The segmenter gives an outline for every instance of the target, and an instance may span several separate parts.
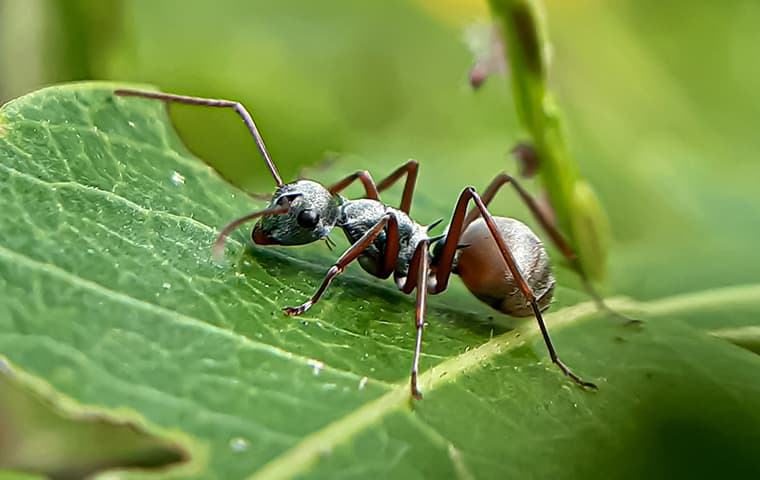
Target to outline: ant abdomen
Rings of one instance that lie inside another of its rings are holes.
[[[511,316],[519,317],[533,315],[532,307],[526,300],[512,274],[509,270],[485,222],[482,217],[472,222],[461,235],[460,244],[467,246],[461,249],[457,261],[456,272],[473,295],[495,309]],[[552,274],[548,255],[543,244],[530,228],[521,222],[512,218],[494,217],[494,221],[502,237],[511,251],[516,263],[533,292],[540,309],[544,310],[551,302],[555,285],[555,280]]]

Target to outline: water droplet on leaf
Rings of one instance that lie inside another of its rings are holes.
[[[170,179],[171,183],[176,186],[184,185],[185,183],[185,177],[178,172],[174,171],[171,176]]]
[[[319,375],[321,371],[324,367],[324,363],[318,360],[312,359],[307,360],[307,365],[311,366],[313,369],[313,373],[315,376]]]
[[[251,443],[246,439],[242,437],[235,437],[230,440],[229,443],[230,448],[235,452],[242,452],[248,449]]]

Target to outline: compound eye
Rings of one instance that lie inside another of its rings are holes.
[[[315,210],[307,209],[301,211],[297,216],[296,220],[300,227],[310,229],[316,227],[319,221],[319,214],[314,211]]]

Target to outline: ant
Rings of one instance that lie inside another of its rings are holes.
[[[351,245],[329,269],[321,285],[311,298],[299,306],[283,309],[289,315],[300,315],[317,303],[331,283],[355,259],[368,274],[384,279],[392,275],[400,291],[408,295],[416,289],[415,327],[416,339],[410,379],[411,395],[416,399],[423,398],[417,383],[427,296],[442,293],[447,287],[451,274],[457,274],[476,297],[500,312],[516,317],[535,316],[551,358],[561,371],[581,387],[596,389],[596,385],[579,377],[559,359],[542,316],[552,298],[555,284],[546,250],[538,237],[524,224],[515,219],[492,216],[487,206],[503,185],[510,184],[565,256],[573,250],[542,212],[536,201],[510,176],[504,173],[498,175],[481,195],[471,186],[461,192],[445,234],[431,238],[429,232],[440,220],[428,226],[417,223],[409,216],[418,170],[418,161],[410,160],[376,184],[367,171],[359,171],[328,187],[306,179],[284,184],[268,152],[251,115],[240,102],[194,97],[142,90],[118,89],[113,94],[194,105],[234,109],[242,118],[253,137],[277,186],[268,207],[233,220],[222,229],[215,242],[213,252],[216,257],[223,256],[224,242],[230,233],[244,223],[258,219],[250,235],[256,245],[301,245],[325,239],[334,227],[341,228]],[[400,207],[396,208],[380,202],[380,194],[402,178],[406,177]],[[356,180],[362,183],[366,193],[365,199],[349,200],[339,194]],[[475,206],[468,212],[470,201]]]

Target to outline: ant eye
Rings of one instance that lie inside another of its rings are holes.
[[[307,209],[302,211],[298,214],[296,219],[299,226],[310,229],[315,227],[319,221],[319,214],[310,209]]]

